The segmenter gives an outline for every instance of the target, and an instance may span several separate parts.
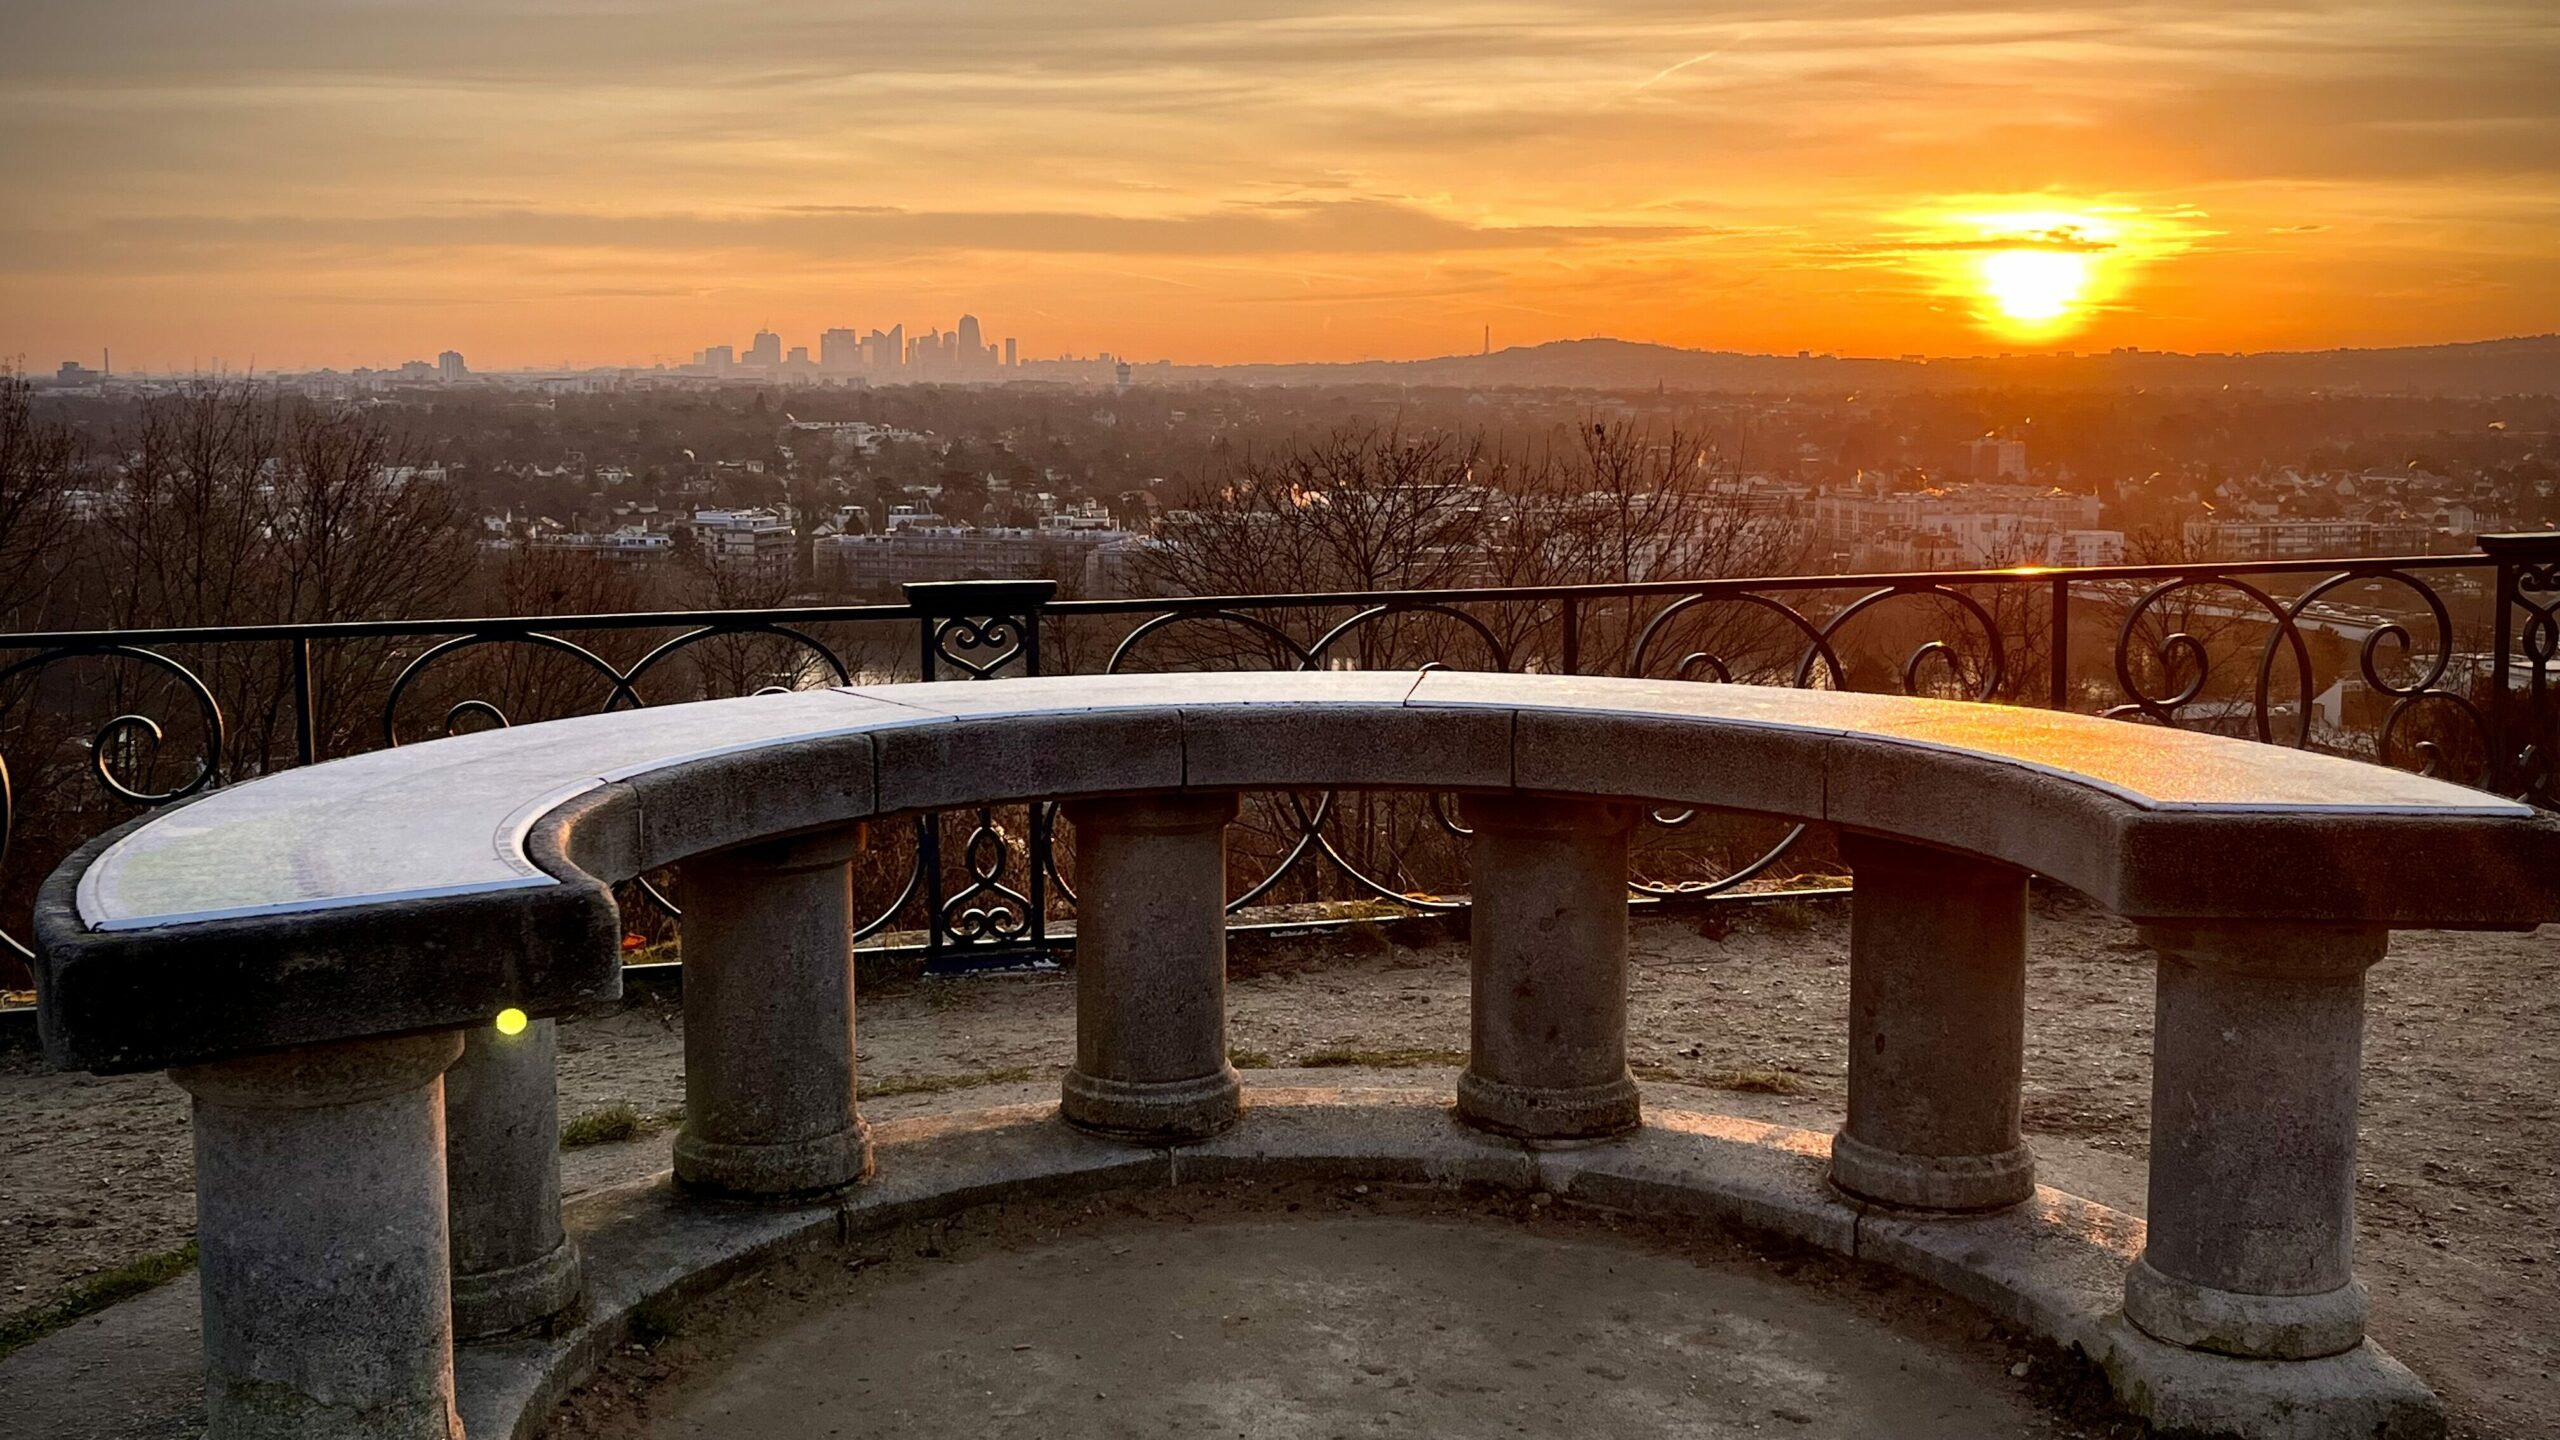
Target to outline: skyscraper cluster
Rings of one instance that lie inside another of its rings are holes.
[[[993,377],[1018,365],[1017,341],[1008,337],[998,345],[984,340],[979,319],[964,314],[951,332],[935,330],[910,338],[902,325],[861,333],[850,327],[829,328],[821,334],[814,359],[807,347],[791,347],[787,355],[780,335],[761,329],[743,353],[728,345],[710,346],[694,354],[693,366],[714,375],[895,377],[910,380],[961,380]]]

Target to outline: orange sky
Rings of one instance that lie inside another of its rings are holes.
[[[2549,0],[1929,5],[1909,0],[1557,0],[1553,3],[1400,3],[1396,0],[419,0],[6,0],[0,22],[0,354],[39,368],[112,345],[119,367],[378,365],[459,347],[477,367],[675,361],[768,324],[804,344],[824,325],[946,327],[965,307],[1033,354],[1099,350],[1189,362],[1413,357],[1597,333],[1713,348],[1882,354],[2056,348],[2246,349],[2425,342],[2560,330],[2560,7]]]

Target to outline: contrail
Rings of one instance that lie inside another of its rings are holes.
[[[1730,45],[1702,53],[1667,67],[1630,91],[1630,95],[1639,94],[1666,78],[1706,61],[1719,57],[1730,49]]]

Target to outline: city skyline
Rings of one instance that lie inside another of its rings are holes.
[[[0,353],[38,358],[115,351],[156,369],[212,355],[291,370],[458,349],[488,367],[680,363],[707,337],[771,326],[812,336],[842,315],[1004,313],[1027,354],[1104,349],[1191,364],[1413,358],[1581,335],[1740,351],[1957,354],[2005,348],[2251,350],[2428,343],[2560,330],[2560,18],[2534,0],[2464,0],[2417,10],[2315,0],[2285,10],[1856,0],[1668,7],[1646,0],[1569,7],[1280,0],[1222,17],[1183,7],[830,7],[789,0],[744,9],[691,0],[571,6],[468,0],[430,10],[251,0],[239,5],[14,6],[0,16],[0,175]]]
[[[2192,352],[2121,346],[2102,351],[2033,348],[1943,355],[1864,356],[1826,351],[1714,351],[1596,337],[1391,361],[1187,365],[1102,351],[1045,356],[1022,353],[1015,337],[972,340],[966,323],[949,331],[827,327],[815,347],[789,344],[784,333],[760,328],[746,347],[723,343],[645,365],[472,365],[459,350],[443,349],[433,359],[380,357],[344,369],[233,365],[221,357],[180,366],[118,365],[104,346],[95,365],[76,355],[47,365],[26,357],[0,357],[0,367],[48,386],[261,378],[364,385],[499,382],[618,384],[625,380],[841,385],[1030,381],[1117,385],[1237,381],[1250,384],[1393,384],[1622,390],[1673,388],[1685,393],[1733,393],[1801,385],[1888,390],[2008,383],[2068,388],[2155,384],[2171,389],[2251,388],[2442,394],[2550,393],[2560,382],[2560,332],[2427,346]]]

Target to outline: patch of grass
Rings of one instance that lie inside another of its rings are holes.
[[[0,1358],[42,1337],[117,1303],[153,1289],[191,1270],[197,1262],[197,1244],[191,1240],[181,1247],[140,1257],[88,1280],[63,1297],[32,1310],[0,1320]]]
[[[1340,1047],[1322,1049],[1308,1053],[1299,1059],[1298,1065],[1308,1068],[1420,1068],[1465,1065],[1469,1059],[1468,1052],[1438,1049],[1373,1049]]]
[[[655,1126],[628,1103],[618,1103],[579,1115],[563,1123],[560,1133],[560,1145],[564,1150],[635,1139]]]
[[[1378,899],[1356,899],[1309,903],[1293,909],[1292,913],[1302,913],[1311,919],[1326,920],[1354,919],[1389,920],[1407,917],[1417,913],[1413,908]]]
[[[860,1085],[860,1093],[865,1098],[882,1098],[901,1095],[941,1093],[990,1085],[1022,1082],[1040,1078],[1044,1072],[1026,1067],[1014,1067],[956,1074],[888,1077]]]
[[[672,963],[681,963],[680,940],[670,939],[624,951],[623,964],[630,965]]]
[[[1266,1052],[1248,1049],[1231,1048],[1228,1053],[1229,1063],[1239,1069],[1256,1069],[1275,1068],[1274,1058]]]
[[[1334,933],[1335,941],[1344,952],[1355,955],[1368,956],[1384,954],[1396,948],[1385,929],[1375,921],[1363,919],[1344,926]]]
[[[1699,1082],[1711,1087],[1745,1093],[1776,1095],[1795,1095],[1803,1093],[1803,1086],[1795,1077],[1784,1072],[1767,1069],[1736,1069],[1710,1072],[1700,1077]]]
[[[1797,1077],[1785,1072],[1767,1069],[1718,1070],[1694,1074],[1670,1065],[1648,1063],[1631,1066],[1632,1071],[1638,1078],[1650,1081],[1692,1084],[1738,1092],[1775,1095],[1797,1095],[1805,1092]]]
[[[1813,906],[1807,901],[1790,899],[1763,904],[1755,907],[1755,912],[1770,929],[1784,931],[1803,931],[1811,928],[1815,921]]]
[[[651,1348],[680,1333],[683,1327],[683,1315],[672,1300],[660,1299],[644,1303],[633,1310],[629,1326],[629,1334],[632,1342]]]

